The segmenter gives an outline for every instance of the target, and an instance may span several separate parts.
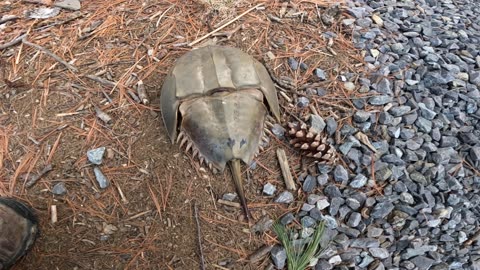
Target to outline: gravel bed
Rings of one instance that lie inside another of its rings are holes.
[[[413,270],[480,269],[480,245],[476,238],[479,229],[480,201],[479,187],[480,179],[480,88],[480,2],[473,0],[418,0],[412,1],[379,0],[350,2],[348,12],[352,17],[341,22],[353,30],[354,45],[365,52],[366,73],[355,83],[355,87],[370,97],[352,101],[358,110],[352,116],[353,126],[343,126],[339,131],[346,140],[336,147],[349,167],[318,165],[318,175],[308,175],[301,178],[303,191],[309,194],[298,215],[287,214],[280,220],[285,225],[298,219],[303,228],[299,234],[300,239],[309,237],[318,221],[324,220],[328,228],[326,237],[332,242],[314,264],[316,269],[404,269]],[[288,191],[274,193],[275,189],[269,186],[264,189],[277,203],[290,203],[294,196]],[[285,263],[285,253],[278,246],[271,253],[274,264],[281,268]],[[368,135],[376,153],[356,138],[357,131]],[[337,125],[333,118],[328,118],[322,128],[332,136]],[[306,106],[308,99],[301,99],[296,106]],[[324,78],[323,69],[316,72]],[[371,112],[371,105],[376,106],[376,112]]]

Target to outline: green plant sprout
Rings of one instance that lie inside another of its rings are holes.
[[[273,226],[273,230],[277,235],[279,240],[285,249],[287,257],[287,270],[305,270],[313,259],[319,257],[326,247],[320,247],[320,241],[325,231],[325,225],[323,221],[318,224],[312,236],[310,241],[303,243],[299,245],[292,243],[294,242],[293,235],[292,231],[286,228],[282,225],[277,222]]]

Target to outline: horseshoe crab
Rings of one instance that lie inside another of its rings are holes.
[[[269,110],[279,122],[280,116],[278,100],[273,82],[264,66],[252,57],[238,49],[230,47],[214,46],[207,46],[189,52],[179,58],[173,68],[167,76],[161,90],[161,108],[163,120],[172,143],[176,140],[181,146],[186,144],[186,151],[192,150],[194,156],[198,155],[201,163],[206,162],[210,169],[216,169],[223,173],[224,168],[229,164],[237,192],[245,215],[248,221],[249,214],[243,189],[240,166],[240,160],[249,165],[259,149],[260,143],[263,136],[264,122]]]

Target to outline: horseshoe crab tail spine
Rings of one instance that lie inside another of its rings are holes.
[[[241,205],[245,215],[247,222],[249,222],[250,216],[245,197],[244,192],[241,175],[240,160],[238,159],[234,159],[229,162],[229,163],[235,186],[240,199]]]

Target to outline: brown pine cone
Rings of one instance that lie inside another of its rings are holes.
[[[295,122],[296,123],[288,122],[288,135],[290,138],[289,142],[294,148],[298,149],[304,153],[307,157],[311,157],[319,160],[323,162],[332,164],[336,162],[337,157],[335,148],[330,145],[327,141],[327,136],[318,133],[310,127],[309,129],[308,124]]]

